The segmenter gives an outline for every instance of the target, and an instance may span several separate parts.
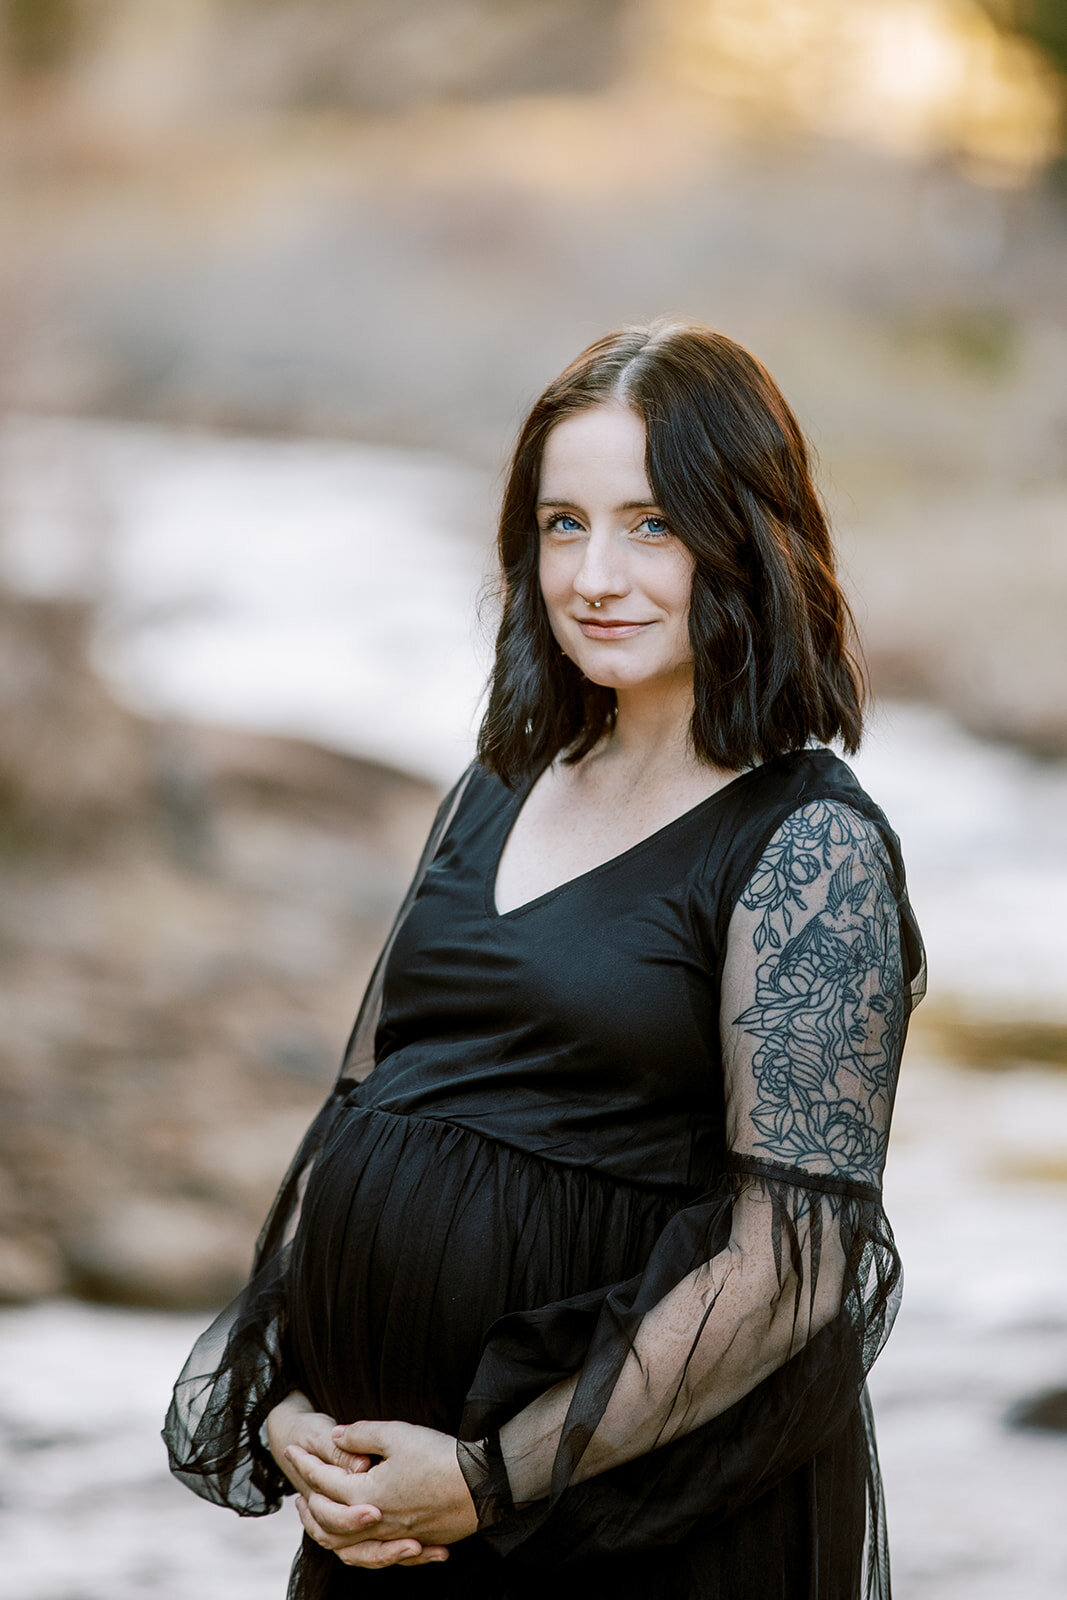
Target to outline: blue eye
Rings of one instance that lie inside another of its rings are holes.
[[[577,518],[567,513],[558,513],[549,518],[545,526],[545,532],[558,532],[567,533],[575,531],[581,531],[581,525]]]
[[[645,529],[649,537],[659,538],[667,536],[670,531],[665,518],[655,515],[650,515],[643,519],[640,526]]]

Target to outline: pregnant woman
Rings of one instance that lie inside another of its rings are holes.
[[[861,738],[861,691],[827,529],[797,423],[767,371],[739,345],[701,325],[662,323],[607,335],[581,354],[538,400],[519,434],[498,533],[504,604],[478,758],[445,801],[365,998],[333,1093],[309,1131],[262,1234],[249,1286],[197,1344],[178,1383],[166,1430],[174,1472],[200,1494],[250,1515],[274,1510],[293,1489],[305,1533],[289,1592],[300,1600],[371,1593],[551,1600],[889,1600],[883,1507],[865,1375],[891,1327],[901,1271],[879,1192],[897,1071],[924,964],[895,834],[829,742],[853,752]]]

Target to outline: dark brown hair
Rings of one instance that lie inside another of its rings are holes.
[[[606,402],[625,403],[644,419],[647,434],[646,469],[657,504],[694,561],[689,617],[696,701],[689,734],[697,755],[726,769],[742,769],[803,746],[813,737],[855,751],[862,733],[863,675],[854,651],[852,617],[839,585],[827,521],[812,481],[806,442],[781,392],[763,365],[739,344],[701,324],[662,322],[611,332],[588,347],[543,391],[521,428],[505,485],[497,540],[504,602],[488,701],[477,744],[480,761],[510,785],[532,776],[564,750],[568,761],[580,760],[615,721],[615,691],[589,682],[558,647],[541,594],[536,506],[544,445],[552,427],[571,414]]]

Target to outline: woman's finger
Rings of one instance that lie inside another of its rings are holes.
[[[395,1564],[406,1567],[418,1566],[440,1562],[449,1559],[449,1553],[447,1547],[439,1546],[424,1546],[422,1552],[418,1557],[404,1559]]]
[[[313,1489],[342,1504],[349,1504],[355,1492],[353,1482],[359,1475],[350,1473],[345,1469],[324,1462],[301,1446],[293,1444],[286,1448],[285,1455],[292,1463],[304,1481]]]
[[[397,1424],[388,1422],[361,1421],[345,1425],[337,1425],[332,1431],[334,1444],[351,1453],[368,1453],[375,1456],[386,1456],[395,1445]]]
[[[298,1515],[305,1532],[315,1543],[328,1550],[335,1550],[337,1546],[337,1540],[326,1531],[317,1521],[312,1514],[306,1501],[303,1496],[298,1496],[295,1503]]]
[[[309,1509],[316,1522],[330,1535],[349,1539],[363,1535],[364,1531],[374,1534],[377,1525],[381,1520],[381,1514],[375,1507],[364,1505],[356,1506],[342,1505],[329,1497],[313,1492],[305,1498]]]
[[[336,1551],[337,1556],[344,1564],[355,1567],[378,1569],[401,1564],[425,1564],[418,1559],[422,1554],[422,1547],[416,1541],[406,1539],[397,1541],[373,1541],[350,1545]]]
[[[295,1503],[304,1530],[315,1543],[335,1554],[346,1565],[371,1569],[381,1569],[392,1565],[419,1566],[448,1559],[448,1548],[443,1546],[422,1546],[411,1538],[385,1541],[372,1539],[353,1541],[353,1536],[334,1533],[320,1521],[305,1498],[299,1495]]]
[[[371,1466],[371,1457],[365,1453],[353,1453],[345,1451],[333,1439],[333,1420],[325,1416],[313,1416],[301,1436],[291,1441],[326,1463],[352,1473],[366,1472]]]
[[[341,1519],[330,1516],[330,1509],[336,1512],[338,1508],[332,1502],[324,1501],[319,1497],[312,1497],[311,1502],[300,1495],[296,1501],[299,1518],[307,1534],[320,1546],[339,1555],[346,1549],[365,1549],[372,1556],[379,1551],[385,1541],[372,1538],[363,1540],[358,1532],[346,1527]],[[406,1545],[414,1542],[408,1539],[401,1542]],[[398,1541],[387,1541],[391,1544]]]

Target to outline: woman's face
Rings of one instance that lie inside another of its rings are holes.
[[[537,511],[540,542],[540,583],[553,633],[565,653],[593,683],[622,690],[692,678],[692,655],[688,634],[688,613],[693,561],[689,551],[670,530],[654,499],[645,468],[646,428],[640,415],[622,404],[602,404],[564,419],[548,435],[542,459]]]

